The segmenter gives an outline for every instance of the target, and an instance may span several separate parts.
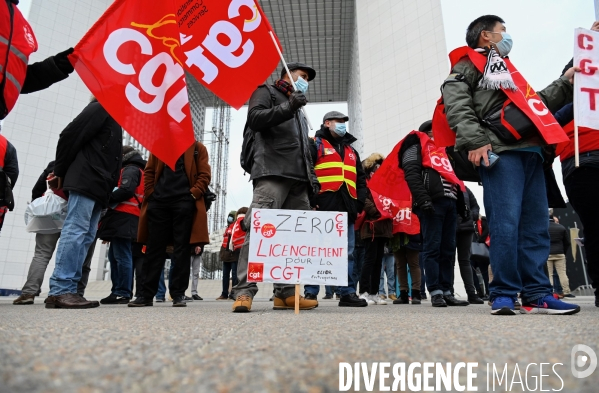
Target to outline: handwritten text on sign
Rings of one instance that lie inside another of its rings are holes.
[[[589,30],[581,28],[575,29],[574,58],[574,65],[579,67],[582,71],[575,74],[575,89],[577,118],[579,126],[599,129],[599,32]]]
[[[266,210],[254,209],[251,214],[250,243],[247,279],[251,282],[264,282],[298,284],[321,284],[341,286],[347,286],[348,253],[347,214],[339,212],[326,212],[270,209]]]

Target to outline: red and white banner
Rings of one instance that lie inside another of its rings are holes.
[[[575,31],[574,54],[574,65],[580,67],[581,72],[575,73],[574,95],[575,109],[575,119],[579,127],[586,127],[594,129],[599,129],[599,32],[594,31],[578,27]]]
[[[277,66],[280,58],[269,33],[272,29],[255,0],[163,0],[150,3],[142,0],[116,0],[76,46],[70,60],[83,81],[103,106],[119,124],[146,148],[169,166],[174,167],[175,162],[194,141],[194,136],[184,72],[188,71],[205,86],[230,105],[238,109],[248,100],[254,90],[267,79]]]

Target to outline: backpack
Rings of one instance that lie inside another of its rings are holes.
[[[250,129],[247,122],[244,127],[243,137],[242,148],[240,156],[240,164],[245,173],[251,174],[251,170],[253,166],[254,162],[254,142],[255,140],[254,131]],[[272,106],[273,108],[276,101],[275,91],[273,87],[269,85],[263,85],[268,89],[271,96]]]

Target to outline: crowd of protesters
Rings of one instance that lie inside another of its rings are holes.
[[[552,163],[557,154],[561,157],[567,194],[584,226],[589,275],[595,287],[599,282],[599,214],[593,203],[599,175],[599,140],[592,130],[581,133],[581,166],[573,166],[573,142],[547,147],[544,141],[555,129],[544,128],[514,102],[511,109],[531,118],[515,127],[510,138],[497,124],[495,114],[503,111],[511,94],[519,88],[506,67],[512,41],[501,18],[486,14],[468,25],[465,47],[453,51],[451,72],[442,85],[442,98],[432,120],[428,120],[399,140],[389,158],[374,152],[362,161],[347,127],[348,116],[336,110],[325,114],[320,128],[311,139],[302,109],[307,103],[306,92],[318,72],[304,63],[290,63],[273,85],[260,85],[250,98],[245,133],[252,136],[251,158],[245,161],[253,186],[252,204],[229,213],[219,256],[223,264],[223,287],[218,300],[233,300],[233,312],[249,312],[259,287],[246,279],[251,232],[247,231],[252,209],[285,209],[347,212],[348,222],[347,286],[328,288],[325,299],[337,294],[341,308],[393,304],[421,304],[428,290],[432,307],[465,306],[489,302],[494,315],[513,315],[518,308],[521,313],[574,314],[581,310],[577,305],[558,299],[572,296],[565,270],[565,254],[570,246],[567,235],[548,210],[562,205],[551,191]],[[56,248],[56,260],[45,308],[92,308],[104,304],[126,304],[130,307],[144,307],[165,299],[164,268],[166,258],[172,260],[168,280],[173,307],[185,307],[188,300],[201,300],[197,288],[203,248],[209,241],[206,197],[212,176],[206,146],[196,141],[181,155],[172,169],[151,153],[146,163],[140,152],[123,144],[123,130],[95,98],[59,135],[55,160],[47,164],[33,190],[32,201],[49,191],[67,200],[67,215],[60,233],[36,234],[36,248],[25,286],[15,304],[32,304],[39,294],[45,270]],[[20,94],[41,90],[67,77],[74,70],[67,57],[72,48],[37,64],[26,65],[31,46],[15,39],[2,47],[1,103],[2,119],[10,112]],[[577,69],[570,66],[548,87],[536,93],[572,139],[572,78]],[[112,290],[101,302],[86,300],[84,292],[97,239],[110,244],[108,253]],[[393,192],[409,194],[416,230],[407,231],[384,213],[381,190],[374,185],[390,173],[394,174]],[[10,191],[19,177],[16,149],[0,134],[0,217],[15,205]],[[274,284],[273,309],[293,309],[295,304],[295,284]],[[318,307],[319,285],[306,285],[298,307],[304,310]],[[480,215],[479,203],[462,181],[479,181],[483,186],[486,217]],[[454,288],[456,256],[467,299],[460,299]],[[562,289],[558,296],[553,296],[553,267],[557,270]],[[15,6],[14,28],[30,28]],[[185,296],[192,274],[192,298]],[[453,139],[452,148],[445,149],[447,139]]]

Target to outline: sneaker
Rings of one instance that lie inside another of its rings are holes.
[[[369,294],[367,292],[360,294],[359,298],[364,300],[366,301],[368,305],[374,305],[375,303],[371,298]]]
[[[433,295],[431,298],[431,303],[433,307],[447,307],[447,303],[445,302],[444,297],[442,294],[436,294],[438,295]]]
[[[115,294],[111,293],[110,295],[100,300],[100,303],[103,304],[115,304],[117,300],[118,296]]]
[[[175,296],[173,299],[173,307],[185,307],[187,306],[186,301],[188,301],[189,297],[185,296]]]
[[[384,300],[388,298],[387,297],[385,294],[379,294],[378,296],[382,299]]]
[[[492,303],[492,308],[491,315],[516,315],[514,304],[515,303],[513,299],[509,297],[496,297]]]
[[[394,301],[398,298],[397,297],[395,294],[391,294],[390,296],[389,294],[389,299],[393,301]]]
[[[233,312],[248,312],[251,310],[252,302],[252,298],[248,295],[238,295],[234,303],[232,308]]]
[[[221,297],[220,295],[217,299],[216,297],[216,300],[228,300],[228,297],[226,296],[221,295]]]
[[[15,305],[23,305],[34,304],[34,301],[35,295],[31,294],[25,294],[23,293],[13,301],[14,306]]]
[[[156,302],[165,302],[165,298],[156,298]]]
[[[375,305],[387,305],[387,303],[385,299],[380,295],[371,295],[372,300],[374,301]]]
[[[517,300],[515,300],[514,303],[514,309],[516,310],[520,310],[521,308],[521,303]]]
[[[312,300],[316,300],[317,302],[317,295],[310,293],[306,293],[305,295],[305,299]]]
[[[333,299],[333,296],[331,295],[325,295],[322,299],[326,300]]]
[[[537,314],[560,315],[570,315],[578,313],[580,310],[579,306],[556,299],[551,294],[544,297],[528,303],[524,303],[520,309],[520,313],[525,314]]]
[[[144,297],[137,297],[136,299],[128,303],[128,307],[140,307],[153,306],[153,302],[152,299],[148,299]],[[166,300],[164,299],[158,299],[155,301],[159,302],[163,302]]]
[[[182,295],[182,299],[185,301],[188,301],[193,302],[194,299],[191,297],[184,295],[183,297]],[[173,299],[173,303],[174,301],[176,299]]]
[[[202,301],[203,299],[203,298],[196,294],[194,294],[193,296],[192,294],[192,298],[193,300]]]
[[[352,294],[342,296],[339,302],[339,306],[342,307],[364,307],[368,306],[368,303],[363,299],[359,297],[354,293],[350,293]]]
[[[276,310],[282,310],[295,309],[295,295],[285,298],[287,299],[282,299],[275,296],[274,300],[273,309]],[[318,307],[318,301],[315,299],[310,299],[306,297],[300,296],[299,303],[299,310],[306,310],[313,309]]]
[[[569,294],[565,294],[564,297],[565,298],[576,298],[576,296],[570,293]]]
[[[454,295],[444,295],[443,298],[447,305],[448,306],[468,306],[470,303],[467,301],[459,300],[454,297]]]

